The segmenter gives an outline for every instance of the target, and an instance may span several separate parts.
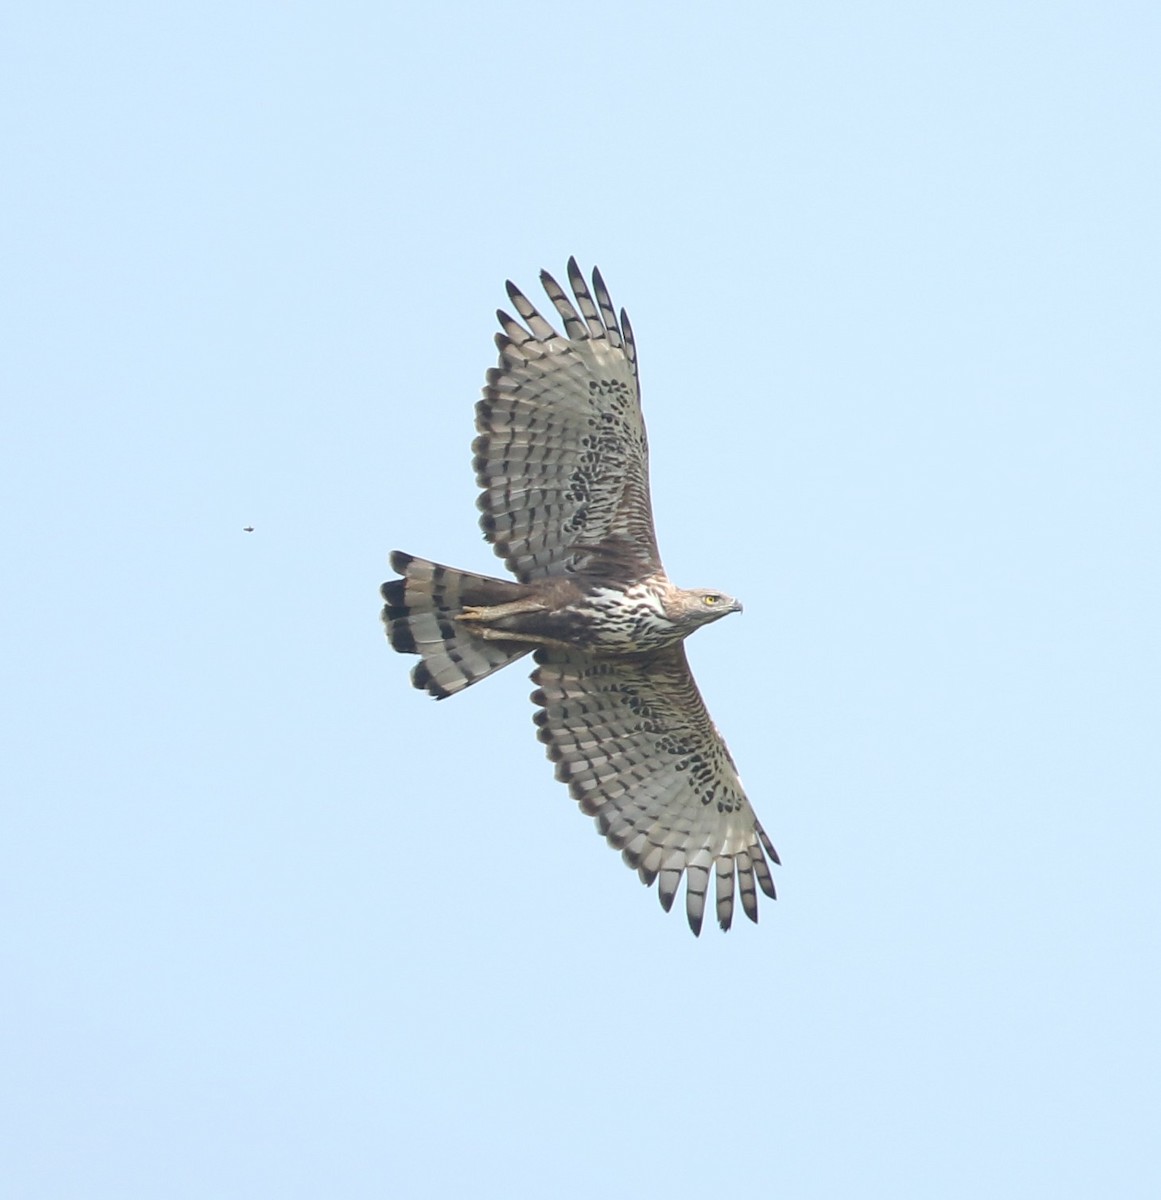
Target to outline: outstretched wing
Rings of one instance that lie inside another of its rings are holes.
[[[758,921],[756,884],[773,899],[775,890],[766,856],[778,864],[778,856],[749,804],[729,752],[710,719],[690,671],[684,649],[679,645],[651,656],[628,659],[597,659],[575,652],[538,649],[532,701],[541,708],[534,717],[557,774],[586,813],[594,816],[599,830],[648,886],[657,878],[660,902],[669,911],[683,872],[687,875],[686,904],[688,922],[696,935],[701,931],[711,868],[716,874],[716,913],[722,929],[729,929],[733,918],[735,874],[743,910],[752,921]]]
[[[476,413],[478,436],[473,444],[484,534],[520,582],[573,571],[629,581],[660,571],[649,496],[646,434],[640,408],[635,345],[625,311],[618,320],[600,274],[594,269],[591,293],[574,259],[568,260],[568,276],[576,305],[546,271],[540,278],[566,330],[562,337],[510,281],[506,288],[523,325],[503,311],[497,313],[503,332],[496,335],[500,365],[490,370]]]

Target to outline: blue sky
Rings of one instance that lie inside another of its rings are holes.
[[[786,1197],[1146,1196],[1157,1192],[1159,727],[1158,538],[1161,18],[1151,4],[473,5],[394,6],[336,4],[28,5],[6,16],[2,55],[3,530],[5,562],[0,1148],[12,1197],[622,1196],[770,1192]],[[601,842],[544,761],[519,667],[439,706],[412,690],[380,631],[378,590],[391,548],[498,572],[477,528],[468,444],[506,277],[529,289],[571,255],[599,267],[637,332],[661,551],[677,583],[722,587],[746,608],[690,642],[694,671],[784,863],[760,924],[693,939]]]

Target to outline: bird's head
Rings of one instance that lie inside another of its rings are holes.
[[[724,593],[709,589],[683,589],[680,594],[681,611],[683,619],[695,628],[719,619],[731,613],[743,611],[743,606],[739,601]]]

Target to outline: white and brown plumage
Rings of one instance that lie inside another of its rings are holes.
[[[723,930],[732,924],[736,875],[743,911],[757,921],[757,888],[775,897],[768,859],[780,861],[746,798],[732,758],[705,709],[681,643],[695,629],[742,607],[720,591],[676,589],[665,575],[657,548],[649,496],[647,444],[639,397],[636,350],[626,313],[618,319],[598,270],[591,291],[573,258],[567,264],[572,300],[547,272],[540,278],[566,332],[559,334],[511,282],[506,288],[520,321],[500,311],[499,366],[490,370],[476,412],[475,460],[482,528],[517,582],[468,573],[395,551],[390,564],[401,577],[383,584],[387,634],[395,650],[422,656],[412,673],[413,684],[441,700],[532,651],[535,721],[558,777],[647,886],[657,880],[661,903],[668,912],[684,872],[688,921],[695,934],[700,933],[711,872],[715,879],[716,915]]]

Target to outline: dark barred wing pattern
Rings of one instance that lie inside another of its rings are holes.
[[[685,872],[687,918],[695,935],[701,931],[711,870],[714,874],[716,915],[723,930],[732,924],[736,876],[743,912],[757,922],[757,887],[774,899],[775,890],[766,855],[776,864],[779,858],[745,796],[736,768],[702,701],[681,645],[651,655],[632,658],[592,658],[584,653],[538,649],[532,702],[540,707],[535,719],[557,774],[610,843],[648,886],[657,880],[660,902],[668,912]]]
[[[520,321],[501,311],[498,315],[503,332],[496,336],[500,365],[490,370],[476,413],[478,436],[473,444],[483,530],[511,571],[523,582],[574,571],[618,579],[638,579],[660,570],[649,496],[646,435],[640,407],[635,347],[629,322],[623,309],[619,321],[599,272],[594,270],[591,293],[574,259],[569,259],[568,276],[576,304],[546,271],[540,277],[566,333],[560,335],[511,281],[506,287]]]

